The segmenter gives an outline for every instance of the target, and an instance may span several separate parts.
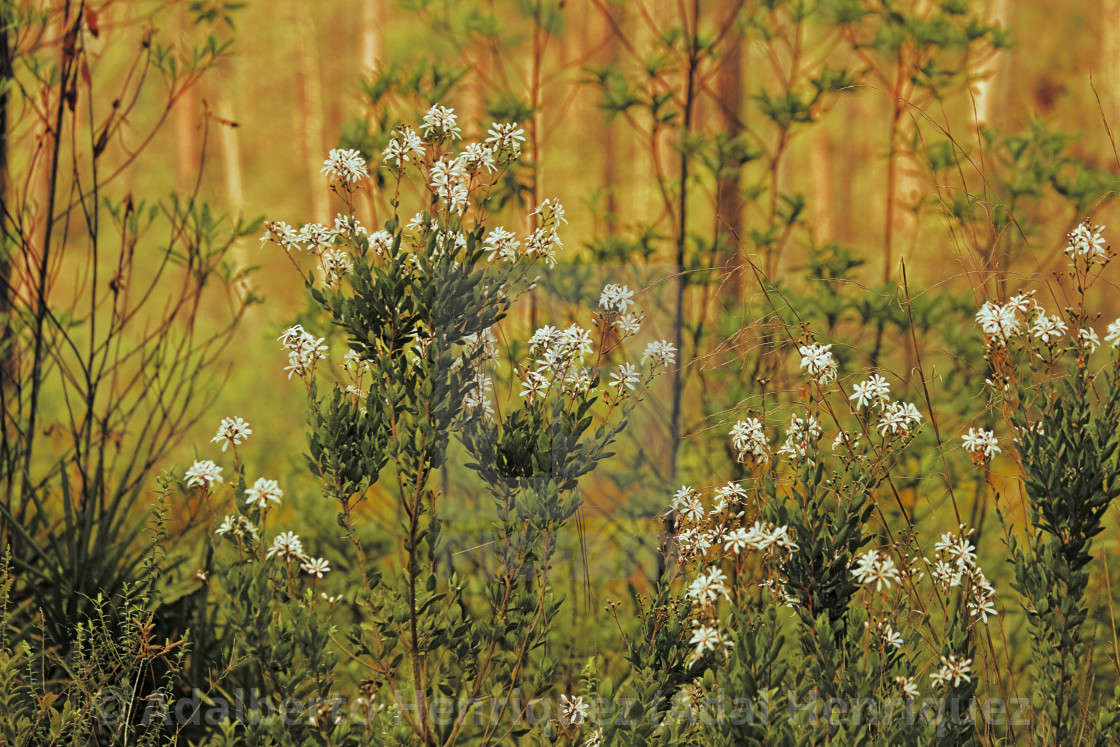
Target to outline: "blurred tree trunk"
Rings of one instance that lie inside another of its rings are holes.
[[[602,112],[590,116],[587,121],[602,121],[602,176],[605,202],[604,206],[606,214],[606,228],[608,236],[615,236],[618,228],[618,197],[619,183],[617,165],[618,158],[617,145],[617,135],[613,119],[609,121],[602,118]],[[603,64],[609,64],[618,60],[622,52],[622,47],[617,34],[613,33],[610,21],[601,13],[595,16],[601,20],[601,26],[593,29],[585,37],[606,38],[606,43],[603,50]],[[622,23],[623,13],[616,7],[611,9],[611,17],[617,25]],[[596,120],[591,120],[591,116],[595,116]]]
[[[288,10],[293,36],[292,42],[296,55],[295,78],[297,95],[294,110],[294,124],[298,132],[299,156],[310,191],[313,220],[325,224],[330,218],[329,190],[321,172],[322,164],[326,157],[324,127],[322,85],[317,36],[315,32],[314,20],[306,4],[301,0],[290,0]]]
[[[1096,87],[1101,99],[1108,125],[1114,140],[1120,140],[1120,0],[1104,0],[1099,15],[1101,26],[1102,60],[1101,81]]]
[[[742,273],[743,259],[739,245],[742,235],[743,201],[740,192],[740,162],[734,162],[717,182],[716,195],[717,244],[721,255],[719,261],[724,275],[720,291],[732,306],[737,306],[741,296],[743,284]],[[717,122],[730,142],[742,135],[743,89],[744,85],[742,73],[743,60],[741,35],[733,30],[727,34],[728,44],[719,63],[716,80],[716,90],[719,101]]]
[[[361,0],[360,61],[362,75],[369,76],[376,72],[380,67],[383,54],[383,42],[381,30],[385,20],[384,0]]]
[[[192,192],[197,181],[201,155],[200,148],[200,116],[198,87],[192,87],[181,95],[174,108],[172,129],[174,145],[175,189],[180,192],[187,193]],[[180,37],[187,37],[192,33],[193,25],[185,5],[180,7],[175,15],[178,27],[177,32]]]
[[[976,124],[986,124],[990,127],[996,124],[998,113],[1007,109],[1008,90],[1007,79],[1011,50],[1001,50],[993,54],[980,69],[981,77],[975,87]],[[1013,28],[1015,7],[1011,0],[988,0],[987,22],[1006,28]],[[1116,13],[1120,11],[1120,3],[1115,0],[1104,0],[1106,11],[1103,15],[1104,35],[1107,36],[1107,29],[1110,24],[1115,28],[1118,22]],[[1109,5],[1113,6],[1111,11],[1107,10]],[[1116,59],[1105,56],[1105,59]]]

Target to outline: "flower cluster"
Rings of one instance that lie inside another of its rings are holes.
[[[963,445],[970,454],[973,462],[976,466],[980,466],[988,462],[1001,452],[997,439],[993,431],[982,429],[970,428],[968,433],[963,438]]]
[[[930,566],[933,579],[947,592],[956,587],[963,589],[967,598],[967,606],[972,617],[978,617],[985,623],[989,617],[998,614],[994,606],[995,590],[977,563],[975,547],[969,538],[971,531],[966,532],[962,530],[957,536],[949,532],[943,533],[935,546],[936,559],[932,561],[926,558],[926,563]]]
[[[208,491],[216,484],[221,482],[222,467],[217,466],[212,460],[196,460],[184,475],[187,487],[201,487]]]
[[[323,338],[318,338],[304,330],[302,326],[297,324],[287,329],[278,339],[288,351],[288,364],[284,369],[288,374],[290,380],[293,373],[306,381],[310,378],[318,361],[326,358],[328,348]]]
[[[745,462],[749,459],[753,459],[756,464],[767,465],[771,462],[769,443],[760,420],[752,417],[745,420],[737,421],[730,431],[732,447],[736,454],[737,461],[741,463]]]
[[[240,417],[226,417],[221,421],[217,433],[210,441],[222,443],[222,452],[224,453],[229,445],[238,446],[252,433],[248,423]]]
[[[876,591],[881,591],[884,586],[889,589],[892,582],[898,583],[901,579],[898,568],[892,559],[888,555],[873,549],[861,554],[851,572],[855,579],[862,584],[869,585],[874,581]]]
[[[1066,255],[1072,261],[1084,260],[1087,264],[1098,264],[1102,266],[1108,263],[1112,257],[1111,247],[1105,242],[1103,235],[1104,226],[1098,226],[1093,229],[1087,220],[1075,228],[1069,235],[1069,243],[1064,251]]]
[[[795,416],[791,416],[791,422],[785,441],[778,451],[779,454],[795,462],[806,459],[811,446],[820,438],[822,431],[820,424],[813,416],[809,415],[805,419]]]
[[[362,182],[368,178],[366,167],[366,161],[359,151],[351,149],[332,149],[320,172],[327,175],[332,187],[352,191],[356,190]]]
[[[969,673],[973,659],[959,658],[955,654],[947,657],[941,657],[941,666],[937,672],[929,675],[936,685],[947,685],[951,682],[953,686],[958,686],[962,680],[968,683],[971,679]]]
[[[837,375],[838,365],[831,351],[831,345],[813,344],[799,347],[799,352],[801,356],[800,368],[805,369],[810,378],[823,386],[835,381]]]

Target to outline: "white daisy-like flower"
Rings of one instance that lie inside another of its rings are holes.
[[[737,460],[742,463],[749,456],[767,465],[771,459],[769,444],[761,421],[757,418],[753,418],[737,421],[731,430],[730,434],[732,446],[737,454]]]
[[[662,340],[648,343],[644,351],[641,362],[644,364],[648,358],[654,368],[671,365],[676,362],[676,350],[675,346],[667,341]]]
[[[618,329],[621,334],[629,336],[637,334],[640,331],[642,319],[638,316],[633,314],[623,314],[614,320],[614,324]]]
[[[266,554],[266,560],[275,557],[279,557],[287,562],[298,561],[302,564],[307,558],[300,539],[294,532],[287,531],[277,535]]]
[[[884,586],[889,589],[892,581],[896,583],[900,582],[900,575],[894,561],[888,556],[873,549],[861,555],[852,571],[853,575],[859,583],[869,585],[873,581],[876,586],[876,591],[881,591]]]
[[[883,408],[890,400],[890,384],[885,378],[877,374],[874,374],[865,381],[856,384],[853,389],[853,394],[848,398],[855,401],[855,406],[858,410],[868,406]]]
[[[1059,315],[1050,316],[1039,307],[1031,326],[1032,335],[1046,345],[1059,339],[1068,332],[1068,327]]]
[[[309,223],[302,226],[299,232],[299,239],[304,244],[307,251],[318,253],[332,245],[337,234],[335,231],[321,224],[315,223]]]
[[[597,727],[587,738],[582,747],[601,747],[604,735],[602,727]]]
[[[921,423],[922,416],[912,403],[892,402],[883,409],[878,425],[881,435],[885,438],[888,432],[892,434],[908,434],[912,427]]]
[[[807,346],[802,346],[798,348],[801,358],[800,367],[806,370],[811,379],[823,386],[835,380],[837,372],[838,365],[831,351],[831,345],[822,345],[813,343]]]
[[[720,645],[721,641],[719,633],[716,628],[706,625],[697,623],[694,630],[691,638],[689,644],[695,646],[694,654],[694,658],[698,659],[703,656],[706,651],[713,650]]]
[[[608,284],[602,290],[599,303],[602,310],[606,312],[626,313],[633,302],[633,292],[628,287],[618,284]]]
[[[240,417],[226,417],[221,421],[217,433],[210,441],[222,443],[222,451],[225,452],[228,446],[232,443],[235,447],[243,443],[252,432],[247,422]]]
[[[489,253],[487,261],[493,262],[496,258],[502,261],[512,263],[519,259],[520,242],[513,233],[509,232],[501,225],[490,230],[483,241],[484,247]]]
[[[461,132],[457,124],[457,116],[452,109],[437,105],[433,105],[424,116],[421,131],[426,138],[433,141],[441,140],[448,137],[453,141],[461,138]]]
[[[328,159],[324,161],[324,166],[321,172],[327,175],[332,186],[339,186],[348,190],[355,190],[361,182],[369,177],[366,168],[366,161],[358,150],[352,149],[332,149],[329,153]]]
[[[916,699],[919,695],[915,677],[897,676],[893,679],[899,687],[903,696],[909,699]]]
[[[262,510],[268,507],[269,502],[279,504],[283,496],[283,492],[276,481],[263,478],[259,478],[255,482],[252,487],[246,489],[245,497],[246,501],[249,505],[255,505]]]
[[[308,574],[320,579],[331,570],[328,561],[324,558],[311,558],[304,560],[301,564],[301,570]]]
[[[993,431],[982,429],[970,428],[968,433],[962,438],[964,447],[972,455],[973,461],[979,464],[986,463],[1001,452],[997,439]]]
[[[621,392],[624,387],[634,391],[635,386],[640,380],[640,376],[636,367],[629,363],[620,364],[618,371],[610,374],[611,380],[610,385]]]
[[[383,255],[387,254],[391,251],[394,240],[394,236],[388,232],[383,230],[379,230],[370,235],[368,239],[368,246],[378,255]]]
[[[779,450],[779,454],[796,461],[807,457],[810,445],[820,438],[822,431],[820,424],[814,417],[810,416],[805,419],[792,415],[790,425],[785,442]]]
[[[321,265],[326,282],[332,284],[338,282],[353,270],[353,259],[346,251],[340,248],[332,248],[324,251],[321,260]]]
[[[536,371],[528,371],[525,379],[522,383],[522,390],[520,396],[532,399],[533,396],[538,396],[542,399],[546,397],[551,382],[543,375]]]
[[[1102,233],[1106,226],[1097,226],[1094,230],[1087,220],[1083,223],[1078,225],[1069,235],[1069,243],[1065,250],[1065,254],[1072,260],[1080,258],[1086,259],[1090,263],[1105,264],[1111,257],[1110,247],[1106,243]]]
[[[196,460],[185,473],[184,476],[187,487],[202,487],[208,491],[215,484],[221,481],[222,468],[218,466],[211,460]]]
[[[958,658],[955,654],[948,657],[941,657],[941,666],[938,672],[929,676],[936,684],[947,685],[950,681],[954,687],[959,685],[962,680],[966,682],[972,681],[969,675],[972,659]]]
[[[726,575],[719,567],[713,566],[705,573],[701,573],[690,585],[686,593],[689,598],[701,606],[707,606],[715,603],[720,596],[729,599],[726,584]]]
[[[580,696],[573,696],[570,698],[565,694],[561,694],[560,699],[561,715],[565,723],[578,725],[583,723],[588,713],[588,706]]]
[[[1088,347],[1090,353],[1095,352],[1100,345],[1100,339],[1095,331],[1090,327],[1079,330],[1078,341],[1079,347]]]
[[[358,219],[338,213],[335,217],[333,233],[337,236],[346,236],[354,239],[368,235],[367,229],[361,223]]]
[[[1115,349],[1120,345],[1120,319],[1117,319],[1108,325],[1104,341]]]
[[[748,532],[742,527],[737,527],[726,535],[724,542],[724,550],[739,554],[748,547]]]
[[[257,527],[245,517],[238,514],[228,514],[224,518],[221,524],[214,532],[219,536],[224,536],[227,534],[232,534],[238,538],[243,538],[247,537],[256,541],[258,534]]]
[[[1019,331],[1021,323],[1017,315],[1017,309],[1010,303],[1004,306],[989,301],[984,304],[976,314],[976,321],[990,342],[998,344],[1006,344],[1009,339]]]
[[[504,163],[508,163],[520,157],[521,151],[521,144],[525,142],[524,131],[518,127],[516,123],[493,123],[488,131],[488,136],[484,143],[491,148],[497,161]]]
[[[409,127],[405,126],[398,131],[390,141],[388,146],[383,150],[383,162],[388,165],[395,165],[402,169],[407,162],[421,162],[425,157],[426,153],[424,144],[420,137]]]
[[[459,158],[466,170],[473,174],[484,170],[491,174],[497,170],[493,149],[481,143],[471,143],[465,147]]]
[[[282,221],[269,221],[264,223],[264,233],[259,237],[262,245],[269,242],[276,244],[289,252],[293,249],[302,250],[302,237],[292,226]]]

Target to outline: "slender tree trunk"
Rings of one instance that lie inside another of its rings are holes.
[[[978,78],[974,88],[975,92],[976,124],[996,125],[997,114],[1006,108],[1008,88],[1007,84],[1008,68],[1011,50],[1002,50],[997,52],[980,68]],[[1009,0],[988,0],[987,22],[1007,28],[1012,26],[1013,3]],[[1120,12],[1120,3],[1115,0],[1103,0],[1101,19],[1103,36],[1107,36],[1110,23],[1115,28],[1120,22],[1115,15]],[[1105,56],[1103,59],[1116,59]],[[1113,6],[1110,12],[1109,5]]]
[[[199,149],[200,133],[200,112],[198,102],[198,87],[195,86],[183,93],[177,101],[172,114],[172,132],[174,144],[175,187],[178,192],[188,193],[192,190],[197,180],[201,154]],[[190,32],[192,24],[185,7],[181,7],[176,15],[179,35],[186,37]]]
[[[383,52],[382,27],[385,21],[385,13],[384,0],[361,0],[361,13],[360,61],[362,74],[366,76],[371,76],[379,70],[381,64]]]
[[[294,114],[299,141],[299,154],[310,190],[313,219],[323,224],[330,219],[330,193],[321,172],[322,164],[325,158],[324,145],[325,139],[323,109],[322,82],[319,60],[318,44],[313,17],[303,0],[290,0],[288,8],[296,54],[296,63],[295,67],[297,98]]]
[[[716,219],[720,229],[717,234],[717,244],[720,248],[720,262],[724,276],[721,280],[721,293],[730,303],[737,305],[742,292],[743,282],[742,274],[743,260],[741,249],[743,201],[740,192],[740,173],[741,163],[732,163],[728,172],[717,183]],[[732,31],[727,37],[728,43],[717,72],[716,87],[719,100],[718,120],[723,131],[730,141],[742,135],[741,120],[743,105],[743,87],[742,70],[743,60],[741,35]]]

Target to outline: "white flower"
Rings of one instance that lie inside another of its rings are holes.
[[[972,454],[973,460],[981,464],[990,460],[1001,452],[998,441],[993,431],[982,429],[970,428],[969,432],[962,438],[964,447]]]
[[[725,551],[730,551],[739,554],[748,546],[748,533],[743,527],[738,527],[728,533],[725,539],[724,546]]]
[[[822,432],[819,422],[812,416],[808,416],[807,420],[792,415],[791,422],[785,442],[779,450],[779,454],[793,460],[803,459],[807,456],[810,444],[815,442],[820,437]]]
[[[521,145],[525,140],[524,131],[514,123],[493,123],[488,131],[489,137],[485,140],[485,144],[491,147],[494,153],[495,159],[503,163],[508,163],[518,158],[521,153]]]
[[[1120,343],[1120,318],[1108,325],[1106,333],[1105,342],[1109,344],[1112,348],[1117,348]]]
[[[620,365],[618,372],[610,375],[612,380],[610,384],[621,392],[624,386],[633,390],[640,379],[638,372],[635,366],[629,363],[625,363]]]
[[[588,737],[585,741],[583,747],[600,747],[604,738],[602,727],[597,727]]]
[[[270,221],[264,224],[265,232],[259,237],[262,245],[268,242],[274,243],[289,251],[293,249],[302,249],[300,234],[285,222],[281,221],[276,222]]]
[[[687,591],[687,596],[696,603],[702,606],[707,606],[715,603],[720,596],[729,599],[726,584],[726,576],[721,568],[713,566],[707,572],[700,575],[691,583]]]
[[[742,463],[748,455],[762,463],[769,464],[771,457],[768,442],[761,421],[755,417],[735,422],[730,433],[732,445],[737,454],[737,460]]]
[[[625,313],[633,303],[633,292],[625,286],[617,284],[608,284],[603,288],[599,303],[601,308],[607,312],[612,312]]]
[[[876,591],[881,591],[884,585],[889,589],[892,581],[899,582],[900,576],[893,560],[888,556],[873,549],[868,551],[859,557],[856,567],[852,571],[854,576],[859,583],[869,585],[873,580],[876,585]]]
[[[894,680],[900,687],[903,696],[909,699],[914,699],[918,697],[919,693],[916,682],[916,677],[895,676]]]
[[[648,343],[644,351],[641,362],[644,364],[650,358],[653,367],[656,368],[663,366],[672,365],[676,359],[676,347],[667,341],[662,340]]]
[[[1100,341],[1096,332],[1091,328],[1084,328],[1079,331],[1078,340],[1079,347],[1088,347],[1090,353],[1095,352],[1100,345]]]
[[[465,147],[459,158],[466,170],[471,173],[476,173],[484,169],[491,174],[496,171],[496,164],[493,150],[484,144],[472,143]]]
[[[911,427],[919,424],[923,418],[912,403],[892,402],[883,411],[878,426],[881,436],[886,437],[888,430],[891,434],[904,433],[909,433]]]
[[[696,624],[695,629],[689,643],[696,646],[694,653],[694,657],[698,659],[708,650],[714,650],[720,643],[720,637],[717,629],[706,625]]]
[[[347,236],[353,238],[367,235],[367,229],[355,218],[347,216],[340,213],[335,215],[333,233],[337,236]]]
[[[231,442],[235,447],[241,444],[248,436],[252,434],[249,424],[240,417],[226,417],[221,421],[217,433],[211,440],[211,442],[222,442],[222,450],[224,453]]]
[[[341,248],[327,249],[322,255],[321,264],[326,282],[331,283],[336,283],[353,270],[353,261],[350,255]]]
[[[991,342],[998,344],[1005,344],[1010,338],[1018,332],[1021,324],[1017,314],[1017,309],[1010,303],[1004,306],[989,301],[983,305],[976,315],[976,319],[983,332]]]
[[[390,252],[394,241],[394,236],[386,231],[380,230],[369,236],[368,243],[369,247],[378,255],[384,255]]]
[[[480,414],[488,418],[493,417],[495,411],[489,395],[492,389],[492,380],[484,373],[478,372],[474,381],[474,386],[470,388],[464,396],[463,401],[464,409],[475,414]]]
[[[849,399],[855,400],[855,408],[860,409],[869,405],[879,408],[883,407],[888,403],[890,396],[890,384],[885,378],[877,374],[874,374],[864,382],[856,384]]]
[[[506,262],[515,262],[519,257],[520,241],[518,241],[513,233],[509,232],[501,225],[491,230],[484,240],[484,248],[490,252],[486,260],[492,262],[496,258]]]
[[[301,570],[320,579],[331,570],[328,561],[324,558],[310,558],[301,563]]]
[[[433,105],[424,116],[421,131],[427,139],[435,141],[448,137],[453,141],[461,138],[461,133],[457,123],[457,117],[452,109],[437,105]]]
[[[368,177],[366,169],[366,162],[358,150],[350,149],[332,149],[320,173],[326,173],[331,184],[343,187],[348,190],[356,189],[357,185]]]
[[[257,527],[245,517],[237,514],[230,514],[225,516],[219,528],[214,533],[220,536],[230,533],[239,538],[243,538],[247,536],[254,540],[258,537],[258,532]]]
[[[305,249],[316,253],[328,247],[333,243],[336,236],[336,232],[324,225],[316,223],[309,223],[301,227],[298,235],[300,241],[306,245]]]
[[[937,673],[930,675],[936,684],[946,684],[951,681],[954,686],[958,686],[961,680],[967,682],[971,681],[969,675],[972,659],[959,659],[955,654],[948,657],[941,657],[942,666]]]
[[[1031,333],[1037,339],[1046,344],[1063,336],[1068,330],[1067,326],[1060,316],[1056,315],[1051,316],[1046,314],[1040,307],[1037,312],[1031,326]]]
[[[307,332],[299,325],[295,325],[287,329],[278,339],[289,352],[288,363],[284,370],[288,372],[288,379],[294,374],[304,378],[313,371],[317,362],[326,357],[328,349],[324,338],[319,338]]]
[[[1083,223],[1078,225],[1069,236],[1069,245],[1065,248],[1065,253],[1072,261],[1083,257],[1090,263],[1105,264],[1111,257],[1110,247],[1106,245],[1103,235],[1104,226],[1098,226],[1094,229],[1090,229],[1090,224],[1087,220]]]
[[[572,724],[582,724],[588,713],[588,705],[584,703],[582,697],[576,696],[570,698],[565,694],[561,694],[560,699],[561,713],[565,723]]]
[[[523,388],[520,395],[531,399],[534,395],[545,398],[550,385],[549,380],[537,371],[529,371],[526,378],[522,383]]]
[[[883,623],[879,626],[883,643],[896,649],[900,649],[903,644],[903,640],[900,634],[888,623]]]
[[[278,534],[266,554],[266,559],[270,559],[274,557],[280,557],[287,562],[294,560],[298,560],[301,564],[307,559],[300,538],[294,533],[289,531]]]
[[[559,330],[555,327],[547,325],[537,329],[528,341],[531,355],[536,355],[543,349],[550,347],[559,334]]]
[[[838,364],[831,352],[831,345],[810,344],[812,345],[798,347],[799,352],[802,357],[800,367],[807,370],[808,375],[815,381],[822,386],[832,382],[836,377]]]
[[[269,502],[280,504],[283,493],[276,481],[263,478],[257,479],[252,487],[246,489],[246,502],[250,505],[256,505],[262,510],[267,508]]]
[[[405,126],[397,132],[383,152],[383,159],[385,163],[390,165],[395,164],[399,167],[403,167],[406,162],[413,161],[418,162],[424,159],[426,153],[424,143],[417,134],[409,127]]]
[[[624,335],[632,335],[637,334],[640,330],[641,322],[641,318],[635,315],[629,314],[622,314],[614,321],[614,325],[618,328],[619,332]]]
[[[207,460],[196,460],[184,475],[188,487],[202,487],[208,490],[216,483],[221,481],[222,468],[216,465],[213,461]]]

